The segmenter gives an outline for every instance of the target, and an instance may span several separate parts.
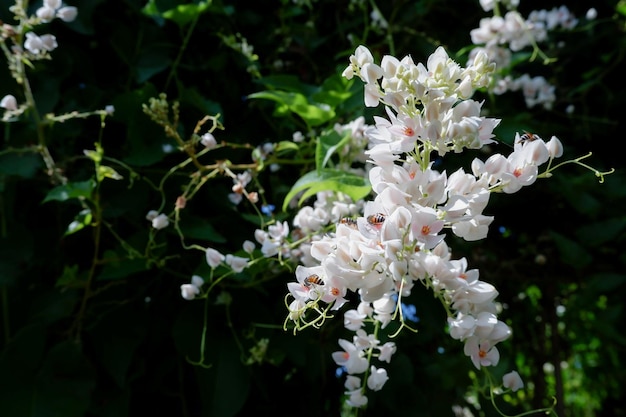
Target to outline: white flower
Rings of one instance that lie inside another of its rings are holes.
[[[249,260],[246,258],[241,257],[232,255],[233,254],[228,254],[225,258],[225,263],[230,266],[233,270],[233,271],[238,273],[243,271],[248,265]]]
[[[449,330],[450,336],[454,339],[460,340],[464,340],[469,337],[473,335],[476,326],[476,322],[475,318],[470,315],[466,315],[460,312],[455,319],[448,317]]]
[[[551,138],[546,144],[550,157],[553,158],[561,157],[563,154],[563,146],[559,139],[555,136],[552,136]]]
[[[76,18],[78,11],[77,13],[77,8],[72,6],[64,6],[66,7],[62,7],[56,12],[56,16],[65,22],[72,22]]]
[[[244,251],[249,254],[252,254],[256,246],[253,242],[249,240],[245,240],[242,246],[243,246]]]
[[[519,374],[515,371],[511,371],[503,376],[503,387],[510,389],[514,392],[524,387],[524,384]]]
[[[58,46],[55,36],[50,34],[45,34],[40,37],[40,39],[42,43],[43,48],[47,51],[51,51],[57,48]]]
[[[217,142],[215,138],[211,133],[207,132],[201,136],[201,139],[200,143],[204,146],[209,149],[213,149],[217,146]]]
[[[208,265],[212,268],[214,268],[218,266],[224,261],[225,257],[225,256],[218,251],[214,249],[210,248],[206,248],[206,260]]]
[[[181,290],[181,294],[184,299],[189,300],[193,300],[198,293],[200,292],[199,288],[192,284],[184,284],[180,286]]]
[[[17,110],[18,107],[16,98],[12,95],[5,95],[0,101],[0,107],[4,108],[7,110]]]
[[[346,392],[349,396],[346,402],[350,406],[358,408],[363,407],[367,404],[368,400],[366,396],[362,393],[362,389],[360,388],[353,391]]]
[[[487,340],[480,341],[478,337],[471,337],[466,340],[464,348],[464,352],[467,357],[468,355],[477,369],[478,369],[482,366],[496,366],[498,363],[500,358],[498,349]]]
[[[304,135],[301,131],[297,131],[292,134],[292,138],[293,142],[299,143],[304,141],[305,139],[305,137]]]
[[[586,13],[586,17],[588,20],[592,20],[596,19],[597,15],[598,14],[596,9],[594,8],[590,8]]]
[[[377,368],[372,365],[370,369],[370,375],[367,380],[368,387],[374,391],[380,391],[384,385],[389,378],[388,377],[386,369],[382,368]]]
[[[367,316],[358,312],[357,310],[352,309],[344,312],[344,325],[348,330],[355,331],[359,329],[364,325],[364,321]]]
[[[46,23],[51,21],[55,18],[56,11],[55,9],[47,6],[44,6],[36,10],[36,15],[42,22]]]
[[[43,1],[44,7],[46,7],[51,8],[55,10],[61,7],[62,3],[62,0],[45,0]]]
[[[359,374],[367,371],[368,363],[367,359],[362,356],[362,352],[352,343],[344,339],[340,339],[338,342],[340,346],[345,350],[341,351],[332,352],[332,357],[336,364],[340,366],[344,366],[349,374]]]
[[[32,32],[28,32],[25,34],[26,38],[24,45],[25,49],[34,54],[39,54],[44,48],[41,38]]]
[[[487,12],[493,10],[494,6],[494,0],[479,0],[479,2],[484,11]]]
[[[292,301],[288,307],[289,314],[288,317],[291,320],[296,321],[302,317],[307,311],[306,307],[306,303],[301,299],[296,298]]]
[[[199,288],[204,284],[204,279],[201,277],[197,275],[193,275],[191,279],[191,284]]]
[[[361,386],[361,378],[352,375],[348,375],[344,384],[344,387],[349,391],[353,391],[359,389]]]
[[[391,357],[396,351],[396,344],[393,342],[386,342],[385,344],[379,347],[380,353],[378,359],[385,362],[390,363]]]
[[[158,230],[166,228],[169,224],[169,220],[166,214],[160,214],[158,215],[152,219],[152,227]]]

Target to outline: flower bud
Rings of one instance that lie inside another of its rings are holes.
[[[36,10],[36,15],[41,21],[45,23],[49,22],[53,20],[55,16],[55,9],[54,9],[50,7],[44,6]]]
[[[211,133],[207,132],[201,136],[201,144],[207,148],[212,149],[216,147],[217,146],[217,142],[215,138]]]
[[[60,8],[56,13],[56,17],[60,19],[65,22],[71,22],[76,19],[77,13],[77,8],[75,7],[69,6],[68,6]]]
[[[46,7],[55,10],[61,7],[62,3],[62,0],[45,0],[43,1],[44,7]]]
[[[180,286],[181,290],[181,296],[186,300],[193,300],[195,297],[200,292],[199,288],[191,284],[184,284]]]
[[[4,108],[7,110],[17,110],[18,107],[17,104],[16,98],[12,95],[5,95],[0,101],[0,107]]]
[[[557,158],[562,156],[563,152],[563,146],[559,139],[555,136],[551,136],[553,137],[548,141],[546,145],[548,149],[549,154],[551,158]]]
[[[503,376],[503,386],[510,389],[514,392],[520,389],[524,386],[523,382],[519,374],[515,371],[511,371]]]
[[[58,44],[54,35],[49,34],[45,34],[40,37],[41,45],[42,43],[42,48],[46,50],[47,51],[51,51],[57,48]]]
[[[152,227],[158,230],[166,228],[169,224],[169,220],[167,216],[164,214],[160,214],[153,218],[152,221]]]
[[[191,279],[191,284],[199,288],[204,284],[204,279],[198,275],[193,275]]]
[[[211,268],[215,268],[223,262],[225,258],[225,256],[218,251],[214,249],[210,248],[206,248],[206,259],[208,264]]]
[[[244,251],[250,254],[254,251],[255,247],[255,243],[249,240],[245,240],[243,243],[243,247]]]
[[[146,219],[149,221],[151,221],[158,216],[159,213],[155,210],[150,210],[146,215]]]

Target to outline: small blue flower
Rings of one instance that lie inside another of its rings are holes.
[[[265,205],[262,205],[261,210],[263,214],[270,216],[273,212],[275,209],[275,205],[269,204]]]
[[[401,303],[402,314],[403,314],[404,319],[412,321],[416,323],[420,321],[419,317],[416,314],[416,306],[412,304],[409,304]],[[398,298],[398,294],[393,294],[392,299],[397,302]]]
[[[506,228],[505,226],[500,226],[498,229],[499,233],[503,236],[501,237],[507,238],[511,236],[512,234],[511,230]]]
[[[406,320],[408,320],[412,321],[416,323],[420,321],[419,317],[416,314],[416,306],[412,304],[409,304],[401,303],[401,305],[403,316]]]
[[[347,371],[347,370],[345,366],[343,366],[336,369],[335,374],[337,378],[341,378]]]

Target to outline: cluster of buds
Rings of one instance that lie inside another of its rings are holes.
[[[407,318],[402,307],[402,299],[410,295],[416,283],[433,291],[448,313],[448,326],[451,337],[464,343],[464,351],[476,368],[498,365],[500,355],[496,345],[511,336],[511,328],[498,318],[497,290],[494,286],[479,279],[479,270],[469,268],[465,258],[455,259],[445,240],[447,231],[470,242],[486,238],[493,217],[482,214],[492,192],[512,193],[550,173],[539,174],[539,166],[562,155],[561,142],[554,136],[547,143],[537,135],[526,133],[516,136],[513,152],[507,156],[495,153],[485,161],[474,159],[470,172],[460,169],[450,174],[434,170],[431,156],[479,148],[495,142],[493,131],[500,120],[481,116],[481,103],[471,99],[476,89],[488,87],[494,67],[485,53],[478,53],[470,66],[463,68],[452,60],[441,46],[428,59],[426,65],[415,63],[409,55],[400,60],[391,56],[383,57],[380,65],[376,64],[370,51],[359,45],[343,75],[348,78],[359,77],[365,84],[365,105],[370,106],[385,105],[387,117],[374,117],[375,125],[366,127],[364,134],[370,142],[365,153],[374,167],[367,171],[375,198],[364,203],[362,215],[345,217],[337,221],[335,230],[310,243],[310,255],[315,264],[299,265],[295,270],[296,281],[288,284],[286,325],[291,322],[296,330],[311,326],[317,327],[347,303],[349,292],[357,294],[360,300],[357,308],[344,312],[344,326],[355,333],[353,341],[343,340],[339,342],[343,350],[333,354],[333,359],[348,375],[345,386],[348,404],[359,407],[367,404],[366,389],[380,390],[388,378],[385,369],[371,364],[372,357],[388,363],[396,345],[381,342],[377,332],[397,319],[404,328]],[[521,387],[521,381],[512,383],[510,374],[506,379],[509,386]],[[308,224],[301,210],[298,223]]]

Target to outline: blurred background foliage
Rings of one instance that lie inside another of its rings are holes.
[[[229,277],[216,285],[209,300],[184,301],[178,288],[194,274],[208,274],[203,252],[184,249],[179,235],[170,227],[155,234],[145,216],[150,209],[172,209],[191,172],[182,170],[157,187],[170,168],[185,160],[174,141],[141,108],[161,93],[179,104],[178,133],[188,138],[204,115],[218,115],[224,129],[213,132],[216,138],[229,144],[212,154],[215,160],[228,159],[234,164],[250,164],[252,150],[268,142],[290,141],[294,132],[346,122],[364,114],[368,123],[379,109],[363,109],[362,86],[339,78],[357,44],[366,44],[378,58],[386,54],[422,61],[441,44],[463,65],[470,42],[469,33],[486,14],[475,1],[430,0],[358,1],[208,1],[204,2],[72,0],[79,12],[75,22],[53,21],[46,26],[60,44],[51,61],[37,62],[29,75],[40,114],[93,111],[113,104],[115,111],[102,128],[99,117],[73,119],[47,126],[48,146],[64,175],[77,187],[73,195],[57,196],[38,153],[18,152],[36,141],[29,118],[3,125],[0,161],[0,272],[2,332],[0,343],[0,416],[156,416],[340,415],[343,380],[336,377],[330,353],[338,349],[337,339],[347,334],[340,320],[331,321],[320,331],[308,329],[295,336],[284,329],[286,283],[294,279],[292,271],[273,262]],[[450,242],[456,257],[465,256],[485,281],[495,284],[505,308],[500,317],[513,327],[514,336],[501,346],[502,369],[518,369],[527,387],[501,408],[510,414],[549,405],[554,396],[561,416],[625,416],[626,338],[620,329],[624,321],[626,197],[621,149],[623,137],[625,25],[624,3],[607,0],[593,3],[599,17],[588,26],[562,32],[544,52],[558,60],[549,66],[536,61],[519,68],[543,75],[557,87],[554,109],[526,108],[522,95],[485,96],[490,115],[504,119],[496,132],[503,141],[495,150],[506,154],[514,132],[526,130],[560,138],[570,159],[592,152],[587,162],[600,170],[617,169],[602,185],[590,171],[568,164],[551,177],[513,195],[494,195],[487,211],[496,217],[488,239],[476,243]],[[445,313],[429,293],[416,291],[409,301],[416,306],[419,333],[403,332],[396,341],[399,350],[388,369],[391,378],[383,390],[371,396],[366,415],[452,416],[451,404],[465,405],[469,385],[481,383],[460,345],[445,334]],[[180,225],[188,244],[211,246],[225,253],[236,253],[260,224],[253,206],[228,202],[232,179],[217,176],[185,207]],[[256,177],[264,202],[280,206],[295,180],[315,166],[306,149],[277,172],[264,168]],[[320,113],[318,119],[298,117],[297,109],[272,100],[248,98],[253,92],[282,90],[299,92],[308,99],[326,99],[332,111]],[[105,159],[123,178],[81,188],[94,178],[94,161],[82,153],[101,142]],[[80,215],[85,200],[96,206],[103,225],[67,234],[68,225]],[[577,16],[583,18],[590,3],[521,0],[521,13],[565,5]],[[5,66],[0,64],[0,95],[21,93]],[[496,415],[487,400],[479,397],[471,408],[476,416]],[[11,24],[10,0],[0,0],[0,20]],[[369,15],[375,7],[387,20],[388,28],[376,26]],[[275,220],[289,220],[296,208],[274,212]],[[201,352],[202,332],[206,335],[205,352]]]

